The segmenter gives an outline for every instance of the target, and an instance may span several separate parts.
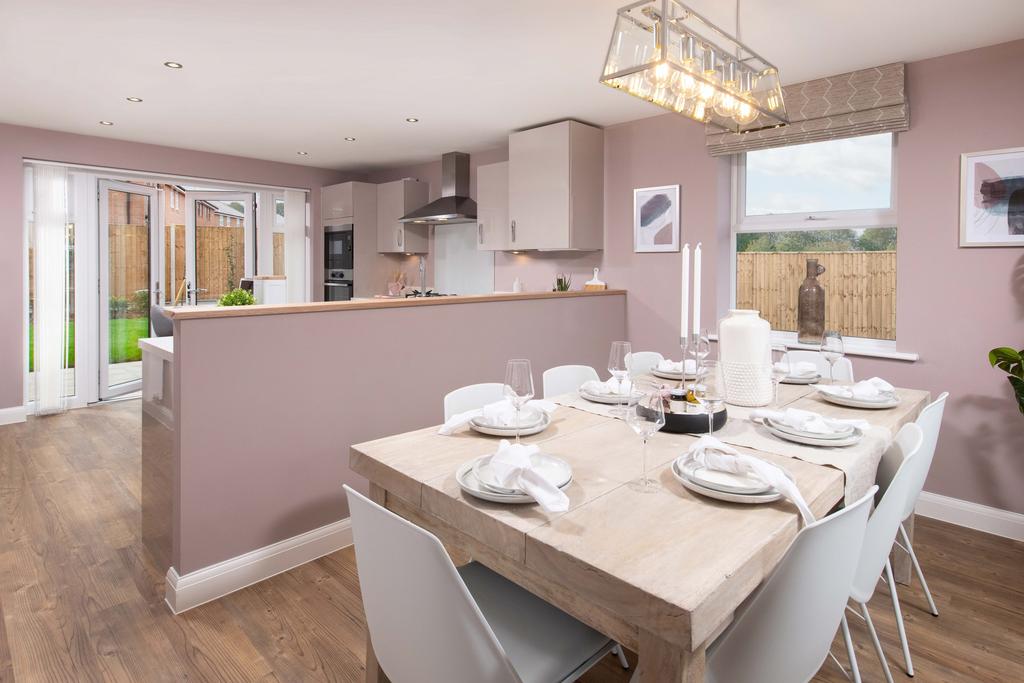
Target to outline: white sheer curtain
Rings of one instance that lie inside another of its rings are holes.
[[[286,189],[284,193],[285,213],[284,217],[285,267],[287,280],[288,302],[299,303],[307,300],[306,287],[309,275],[306,271],[306,192]]]
[[[32,166],[32,192],[31,235],[34,298],[32,303],[33,355],[36,415],[63,412],[66,408],[65,378],[68,365],[68,325],[70,317],[68,289],[71,258],[68,241],[67,170],[63,167],[44,165]]]

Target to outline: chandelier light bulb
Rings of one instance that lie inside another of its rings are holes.
[[[737,105],[732,116],[733,120],[741,126],[749,124],[757,118],[758,114],[757,110],[750,104],[743,100],[737,100]]]

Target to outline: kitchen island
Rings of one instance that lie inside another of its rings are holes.
[[[480,382],[501,382],[508,358],[531,358],[538,396],[542,370],[560,364],[587,364],[603,371],[610,342],[625,338],[626,292],[615,290],[598,292],[547,292],[236,307],[166,309],[174,327],[172,362],[160,375],[170,377],[172,444],[169,465],[159,472],[170,476],[171,503],[154,497],[170,519],[164,529],[150,514],[148,526],[169,541],[167,599],[176,612],[330,552],[351,541],[343,483],[366,491],[366,481],[348,468],[349,445],[440,423],[443,419],[442,397],[454,388]]]

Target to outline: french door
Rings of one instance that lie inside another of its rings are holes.
[[[191,191],[185,193],[185,258],[184,281],[175,284],[175,291],[170,298],[176,305],[215,305],[222,295],[238,287],[242,277],[250,277],[254,274],[255,252],[254,218],[255,192],[207,192]]]
[[[106,399],[141,390],[141,355],[137,340],[150,336],[150,305],[160,301],[163,249],[162,230],[160,194],[157,188],[139,184],[100,179],[99,186],[99,399]]]

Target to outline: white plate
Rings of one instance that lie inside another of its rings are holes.
[[[542,422],[547,415],[544,411],[531,407],[522,409],[520,415],[521,427],[524,428],[536,426]],[[472,418],[471,424],[486,427],[502,429],[513,429],[515,428],[491,423],[485,421],[483,416]]]
[[[650,374],[660,378],[666,379],[683,380],[684,378],[683,373],[675,373],[659,370],[655,367],[650,370]],[[695,379],[697,375],[693,374],[687,374],[684,379]]]
[[[525,493],[503,494],[488,490],[480,483],[473,471],[475,459],[462,465],[456,472],[456,479],[461,489],[466,493],[480,499],[498,503],[511,504],[529,504],[536,503],[535,499]],[[486,458],[491,456],[487,455],[482,457]]]
[[[843,447],[853,445],[859,442],[863,437],[863,431],[857,428],[854,429],[853,435],[842,439],[825,439],[788,433],[775,429],[769,425],[765,425],[770,433],[782,439],[801,444],[826,447]]]
[[[762,494],[770,491],[772,487],[756,477],[748,473],[738,474],[709,469],[699,464],[695,460],[689,459],[682,466],[681,473],[695,483],[701,486],[723,492],[750,495]]]
[[[821,380],[821,375],[817,373],[811,373],[813,374],[798,376],[788,376],[780,380],[781,383],[795,385],[808,385],[816,383]]]
[[[497,427],[489,426],[471,421],[470,428],[482,434],[505,437],[515,437],[517,430],[513,427]],[[521,437],[533,435],[544,431],[550,424],[550,417],[545,413],[540,422],[528,427],[521,427],[519,431]]]
[[[879,400],[865,400],[833,395],[818,390],[818,395],[824,400],[842,406],[867,409],[886,409],[895,407],[899,405],[900,401],[899,397],[894,395],[890,398],[886,397]]]
[[[674,477],[686,488],[695,493],[723,501],[747,504],[759,504],[775,502],[782,498],[781,494],[772,489],[768,492],[763,494],[738,494],[719,491],[705,487],[691,480],[682,474],[677,466],[678,462],[688,456],[682,456],[672,463],[671,470]]]
[[[597,403],[615,405],[623,405],[627,404],[632,400],[638,399],[640,396],[639,392],[630,396],[609,394],[607,395],[601,395],[589,394],[581,389],[578,394],[586,400]]]
[[[803,431],[765,417],[764,420],[766,426],[774,430],[788,433],[797,436],[820,439],[835,440],[848,438],[853,435],[855,427],[848,424],[846,429],[842,431],[825,434]]]
[[[567,462],[559,458],[541,452],[537,452],[531,455],[531,461],[536,471],[545,479],[554,486],[560,488],[566,485],[572,478],[572,468]],[[499,485],[489,462],[492,456],[488,455],[474,460],[473,472],[482,487],[498,493],[510,494],[525,494],[524,490],[512,489]]]

